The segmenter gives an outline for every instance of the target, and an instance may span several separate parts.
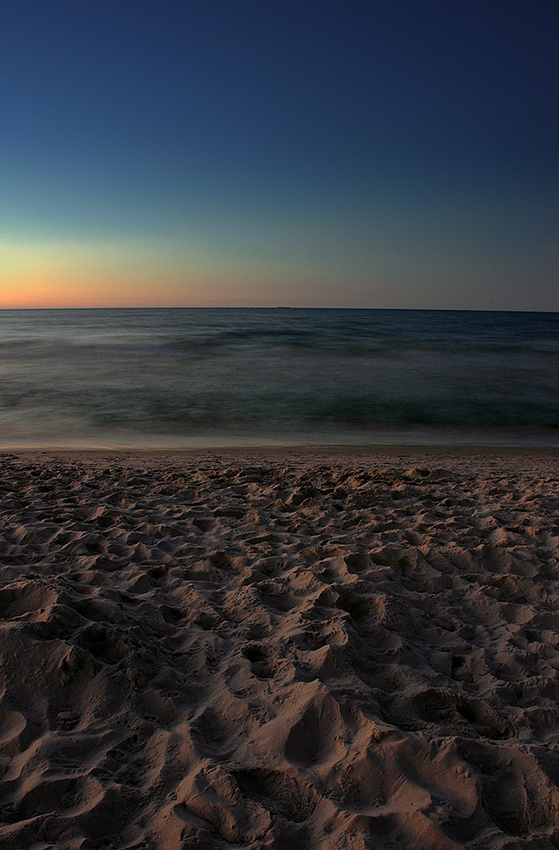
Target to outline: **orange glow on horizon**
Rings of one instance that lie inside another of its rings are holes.
[[[0,309],[57,308],[148,307],[210,304],[216,301],[228,301],[233,296],[242,297],[248,278],[236,270],[227,275],[220,269],[206,267],[196,258],[179,260],[163,250],[159,256],[147,243],[134,251],[136,246],[59,243],[48,245],[37,243],[6,244],[1,246],[3,272],[0,278]]]
[[[203,293],[207,295],[209,282],[205,281],[188,282],[133,273],[97,274],[59,272],[55,270],[38,273],[27,271],[19,273],[13,273],[0,282],[0,309],[62,308],[139,307],[173,306],[182,302],[186,304],[204,301]]]
[[[393,281],[377,281],[374,286],[357,276],[343,276],[344,286],[340,288],[340,276],[335,270],[329,273],[308,267],[269,265],[253,262],[228,264],[218,259],[205,263],[199,258],[176,258],[162,250],[159,256],[147,250],[140,256],[131,252],[105,251],[95,247],[29,245],[2,246],[3,275],[0,279],[0,309],[179,307],[347,307],[395,306]]]
[[[63,275],[54,272],[38,275],[26,273],[10,275],[9,280],[0,281],[0,309],[113,308],[154,307],[193,307],[232,306],[244,307],[291,306],[312,306],[312,299],[304,298],[304,293],[294,297],[278,296],[278,287],[263,279],[248,279],[235,276],[225,280],[217,276],[204,277],[197,275],[195,279],[168,277],[130,273],[99,276],[91,274]]]
[[[32,263],[26,268],[15,269],[0,280],[0,309],[94,308],[171,307],[195,307],[230,306],[234,307],[319,306],[340,306],[339,290],[326,280],[323,287],[318,287],[315,282],[296,275],[283,275],[277,271],[266,274],[259,270],[242,271],[235,269],[228,272],[192,271],[181,274],[174,270],[157,273],[152,270],[124,269],[85,269],[61,268],[56,264],[43,264],[40,273]],[[350,293],[346,292],[347,306],[365,306],[361,303],[350,304]]]

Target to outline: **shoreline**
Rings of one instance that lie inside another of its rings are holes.
[[[559,450],[559,429],[531,429],[432,427],[409,428],[399,427],[379,428],[368,431],[331,431],[268,433],[209,433],[177,438],[167,434],[154,436],[142,435],[134,432],[110,433],[103,435],[82,435],[75,437],[64,435],[41,438],[36,434],[23,439],[12,436],[8,439],[0,440],[0,452],[21,451],[85,452],[83,451],[139,454],[168,452],[179,455],[200,452],[268,452],[285,452],[368,453],[410,451],[464,450],[485,452],[505,450]]]
[[[346,445],[316,446],[302,445],[284,446],[280,445],[222,446],[169,448],[165,447],[74,447],[58,446],[0,447],[0,459],[12,456],[36,458],[70,458],[74,456],[82,458],[116,458],[121,457],[142,459],[149,458],[185,459],[192,458],[216,459],[229,458],[236,460],[246,458],[275,459],[304,458],[308,460],[328,458],[337,463],[350,459],[354,461],[369,458],[443,457],[453,458],[500,457],[541,457],[559,458],[559,446],[484,445],[458,444],[425,445],[417,444],[373,444],[364,446]]]

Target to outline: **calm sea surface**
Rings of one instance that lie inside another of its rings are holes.
[[[183,308],[177,309],[42,310],[0,310],[0,444],[5,447],[22,445],[171,446],[254,444],[497,443],[559,445],[559,314],[443,311]]]

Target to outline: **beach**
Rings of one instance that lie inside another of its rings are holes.
[[[426,850],[552,848],[559,846],[559,449],[393,447],[388,448],[130,452],[24,451],[0,454],[0,847],[10,850],[215,850],[237,847],[276,850]]]

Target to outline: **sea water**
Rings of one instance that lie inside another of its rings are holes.
[[[494,443],[559,446],[559,313],[398,310],[164,308],[156,309],[0,310],[0,445],[5,446],[50,446],[162,447],[234,445],[433,443]]]

